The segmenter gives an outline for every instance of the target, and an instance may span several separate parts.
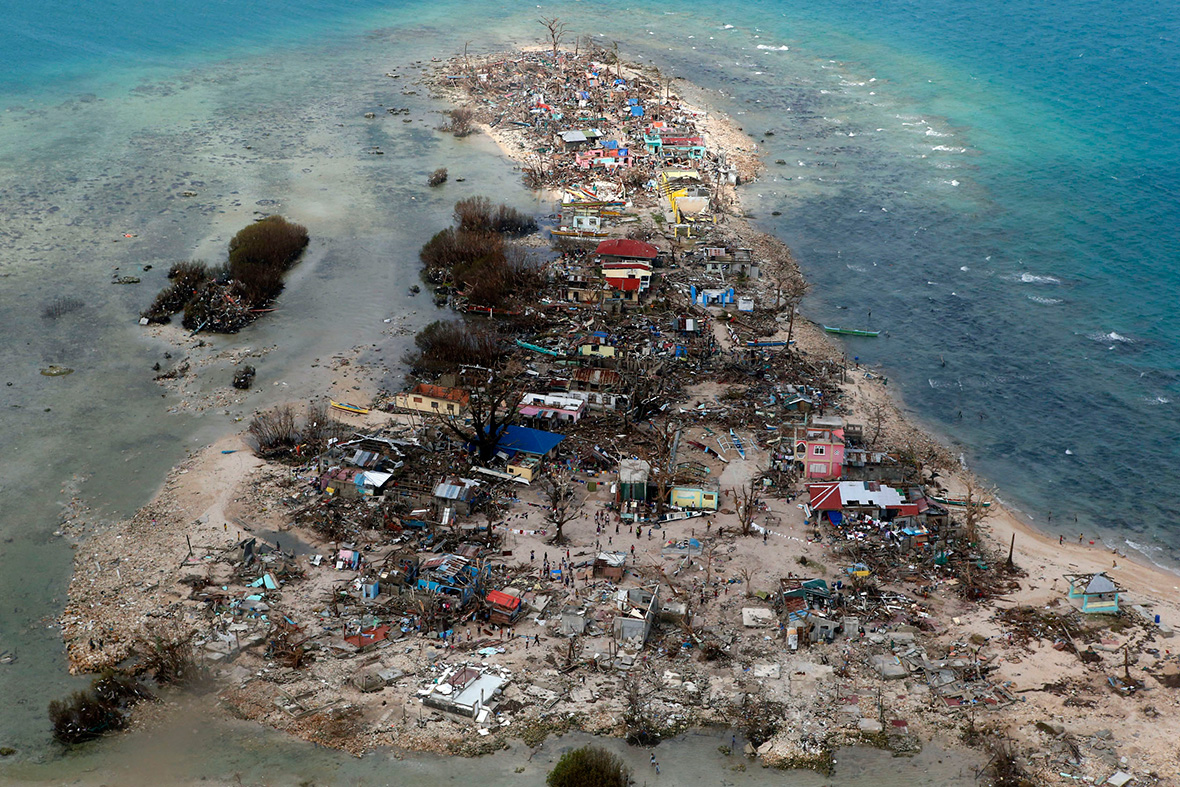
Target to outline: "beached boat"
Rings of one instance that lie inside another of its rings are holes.
[[[961,507],[965,507],[969,504],[966,498],[956,497],[949,497],[931,496],[932,501],[945,505]],[[974,500],[971,504],[986,508],[990,507],[993,504],[989,501]]]
[[[366,414],[371,411],[367,408],[363,408],[355,405],[333,401],[329,401],[332,408],[353,414]]]
[[[822,327],[825,332],[833,334],[866,337],[875,337],[879,336],[880,331],[873,331],[833,327],[823,325]]]
[[[551,230],[550,234],[555,236],[562,237],[587,238],[604,238],[609,237],[608,233],[586,230],[576,230],[558,229],[556,230]]]

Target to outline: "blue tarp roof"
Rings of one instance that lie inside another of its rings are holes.
[[[501,437],[497,445],[498,450],[513,452],[522,452],[541,455],[547,454],[561,442],[565,439],[564,435],[526,427],[513,425],[508,427]]]

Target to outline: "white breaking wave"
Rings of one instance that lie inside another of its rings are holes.
[[[953,135],[949,133],[938,132],[932,128],[926,128],[925,133],[926,136],[941,137],[948,137]]]
[[[1115,342],[1120,343],[1134,343],[1134,340],[1130,338],[1113,331],[1106,333],[1099,332],[1086,335],[1093,341],[1105,343]]]
[[[1164,552],[1163,548],[1156,546],[1148,546],[1140,544],[1129,539],[1124,538],[1124,543],[1131,549],[1141,554],[1157,567],[1163,569],[1168,572],[1174,574],[1178,573],[1174,567],[1164,564],[1154,558],[1153,555],[1162,555]]]
[[[734,26],[730,24],[726,24],[720,29],[727,30],[734,29]]]
[[[770,51],[789,51],[789,46],[784,45],[775,47],[773,46],[760,44],[756,46],[756,49]]]
[[[966,147],[961,147],[942,145],[932,146],[931,150],[934,151],[948,152],[963,153],[967,151]]]
[[[1050,298],[1033,295],[1027,295],[1028,299],[1036,303],[1044,305],[1056,305],[1062,303],[1061,299]]]
[[[1053,276],[1043,275],[1039,275],[1028,273],[1021,273],[1018,280],[1024,283],[1045,284],[1059,284],[1061,280]]]

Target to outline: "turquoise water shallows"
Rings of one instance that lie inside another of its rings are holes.
[[[432,131],[439,105],[413,86],[414,62],[460,51],[467,40],[475,53],[539,38],[538,13],[561,15],[579,33],[596,35],[709,89],[711,105],[734,115],[764,146],[769,169],[747,197],[758,221],[790,242],[817,288],[805,308],[816,320],[882,330],[883,339],[848,343],[850,354],[883,365],[908,402],[1035,520],[1053,529],[1086,530],[1172,563],[1180,545],[1176,478],[1180,328],[1174,307],[1180,246],[1180,144],[1173,133],[1180,89],[1180,10],[1140,0],[1125,3],[989,0],[808,4],[759,0],[729,6],[692,0],[667,8],[601,0],[562,4],[439,2],[109,2],[78,5],[8,2],[0,35],[0,361],[7,385],[0,389],[0,480],[7,503],[1,513],[0,650],[15,650],[17,662],[0,666],[0,693],[10,710],[0,718],[0,739],[35,757],[48,753],[43,707],[65,685],[56,629],[71,549],[53,536],[62,502],[76,490],[104,517],[119,516],[142,504],[173,461],[256,405],[323,386],[326,374],[310,364],[349,343],[396,359],[400,340],[383,328],[382,318],[404,315],[411,326],[431,317],[426,305],[405,296],[416,249],[459,195],[483,192],[529,205],[509,165],[478,139],[459,144]],[[317,241],[283,298],[288,307],[231,342],[280,347],[259,366],[268,387],[226,411],[187,413],[150,381],[150,367],[167,349],[144,338],[133,318],[174,258],[219,255],[229,234],[257,212],[279,210],[307,223]],[[424,188],[424,173],[443,163],[470,176],[438,193]],[[59,293],[83,300],[84,308],[56,320],[41,318],[40,307]],[[149,264],[142,289],[111,286],[110,276]],[[79,369],[64,379],[36,374],[48,362]],[[387,106],[408,107],[410,124],[381,112]]]

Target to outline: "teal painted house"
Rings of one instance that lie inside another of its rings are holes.
[[[1092,574],[1076,574],[1064,575],[1069,583],[1068,597],[1085,613],[1096,613],[1115,614],[1119,613],[1120,593],[1124,590],[1103,572]]]

